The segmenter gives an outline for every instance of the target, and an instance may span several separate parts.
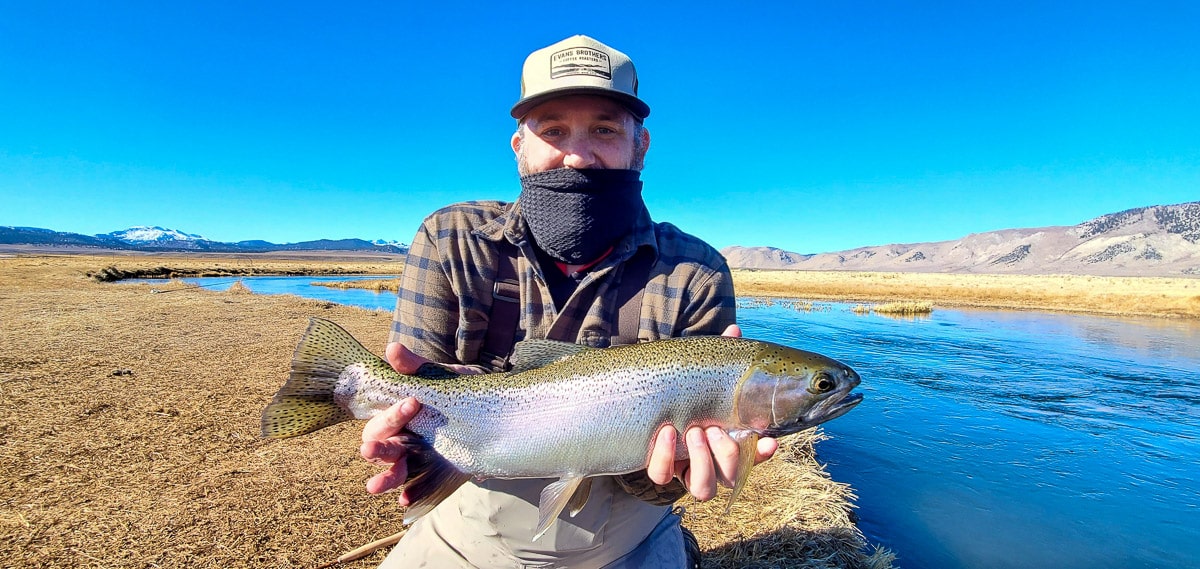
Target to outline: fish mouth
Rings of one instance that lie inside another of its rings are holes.
[[[804,417],[807,426],[814,426],[836,418],[846,413],[863,400],[863,395],[859,393],[852,393],[848,390],[841,394],[834,394],[814,406]]]
[[[835,401],[830,401],[824,412],[824,416],[820,418],[820,422],[827,421],[841,416],[863,401],[864,397],[861,393],[847,393],[842,397]]]
[[[861,393],[852,393],[848,391],[842,394],[830,396],[816,405],[796,421],[787,425],[778,425],[773,428],[764,430],[763,436],[777,437],[795,433],[818,425],[841,416],[863,401],[864,397]]]

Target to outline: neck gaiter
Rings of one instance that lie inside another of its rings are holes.
[[[518,202],[537,246],[552,257],[567,264],[582,264],[596,259],[619,239],[630,231],[645,206],[641,196],[642,184],[639,171],[620,169],[581,169],[562,168],[528,175],[521,178],[522,190]]]

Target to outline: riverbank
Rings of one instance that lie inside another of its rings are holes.
[[[316,273],[319,268],[344,270],[346,274],[396,274],[396,261],[275,260],[258,258],[244,261],[183,256],[98,256],[22,255],[0,258],[0,460],[5,466],[0,484],[0,556],[8,567],[316,567],[355,547],[398,531],[401,514],[393,496],[367,496],[362,483],[377,470],[357,457],[361,423],[341,424],[295,440],[265,441],[259,437],[259,413],[287,376],[289,358],[311,315],[338,321],[375,353],[383,352],[391,314],[291,296],[255,295],[238,288],[223,292],[195,288],[102,283],[91,275],[103,270],[272,268]],[[830,479],[813,456],[814,439],[796,437],[780,457],[757,468],[731,517],[723,515],[727,493],[704,505],[685,500],[686,524],[695,530],[707,554],[705,567],[890,567],[891,557],[883,551],[872,557],[850,518],[851,489]],[[347,567],[372,567],[382,559],[382,551]]]
[[[1200,278],[1106,277],[1067,275],[1018,275],[842,272],[740,270],[732,272],[738,296],[762,296],[857,302],[928,302],[937,307],[962,307],[1084,313],[1117,316],[1139,316],[1200,318]]]
[[[738,297],[772,297],[838,301],[869,304],[898,302],[930,304],[935,307],[958,307],[1082,313],[1117,316],[1146,316],[1176,318],[1200,318],[1200,278],[1132,277],[1108,277],[1069,275],[1016,275],[759,270],[733,270]],[[9,252],[10,258],[53,260],[54,265],[106,282],[128,278],[180,278],[204,276],[308,275],[317,276],[341,275],[396,276],[404,270],[402,255],[341,255],[322,252],[298,252],[268,255],[168,254],[113,254],[91,255],[44,252]],[[395,290],[397,279],[342,282],[332,286],[365,288],[375,290]]]

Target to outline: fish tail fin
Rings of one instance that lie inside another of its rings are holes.
[[[312,318],[294,353],[288,380],[263,411],[261,423],[262,436],[269,438],[285,438],[306,434],[337,423],[355,418],[353,414],[336,403],[333,395],[340,376],[347,366],[359,363],[374,365],[382,360],[364,347],[344,329],[330,321],[318,318]]]
[[[739,461],[738,474],[734,483],[731,495],[725,511],[726,514],[729,514],[733,504],[739,496],[745,486],[749,473],[754,466],[757,453],[757,444],[760,437],[757,433],[750,431],[739,441]],[[735,436],[735,441],[739,438]]]
[[[411,523],[426,514],[470,479],[470,475],[460,470],[434,450],[425,439],[413,434],[402,435],[406,454],[406,464],[408,471],[408,478],[404,486],[404,492],[411,503],[405,512],[403,523]]]

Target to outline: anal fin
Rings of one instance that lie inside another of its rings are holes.
[[[435,451],[426,440],[416,435],[408,435],[404,441],[406,452],[406,464],[409,475],[403,489],[411,503],[405,513],[403,522],[410,523],[426,514],[470,479],[471,475],[463,472]]]
[[[591,486],[592,482],[592,478],[584,478],[582,482],[578,485],[566,507],[567,510],[572,517],[576,516],[584,507],[589,499]]]

